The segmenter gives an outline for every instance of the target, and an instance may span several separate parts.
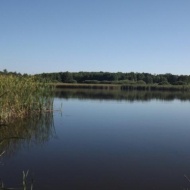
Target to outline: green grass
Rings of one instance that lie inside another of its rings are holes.
[[[26,117],[33,113],[39,113],[39,112],[51,110],[53,102],[51,96],[52,90],[52,86],[51,86],[47,83],[38,82],[34,77],[22,77],[7,75],[0,75],[0,125],[4,125],[14,121],[15,119],[22,118]]]

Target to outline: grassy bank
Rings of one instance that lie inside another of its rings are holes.
[[[120,85],[122,84],[84,84],[80,83],[82,84],[62,83],[56,83],[54,84],[56,88],[69,88],[73,89],[77,88],[86,89],[102,89],[119,90],[136,90],[161,91],[190,91],[190,86],[188,85],[154,85],[130,84]]]
[[[23,77],[7,75],[0,75],[0,125],[8,124],[16,119],[26,117],[33,113],[38,113],[43,111],[52,109],[52,101],[51,94],[52,88],[49,84],[36,81],[34,77]]]

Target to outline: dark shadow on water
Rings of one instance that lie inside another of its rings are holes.
[[[116,100],[120,101],[123,100],[132,102],[135,101],[148,101],[153,100],[172,101],[176,99],[178,99],[182,101],[189,101],[190,99],[190,92],[181,92],[161,91],[134,91],[136,90],[131,91],[113,90],[101,90],[95,89],[97,90],[90,89],[92,90],[78,89],[62,89],[60,90],[56,90],[55,95],[55,97],[59,98],[70,99],[75,98],[80,99],[109,100]]]

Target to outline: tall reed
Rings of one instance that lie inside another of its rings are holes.
[[[18,76],[4,75],[0,75],[0,125],[6,124],[11,122],[18,118],[23,118],[33,113],[38,113],[44,111],[51,110],[53,105],[53,99],[51,98],[52,88],[48,83],[42,82],[37,81],[35,77],[26,77]]]

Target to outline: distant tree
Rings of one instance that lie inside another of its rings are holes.
[[[185,83],[186,85],[188,82],[188,76],[184,75],[180,75],[182,76],[179,76],[177,81],[181,81]]]
[[[9,73],[8,72],[7,69],[4,69],[3,72],[5,74]]]
[[[23,77],[28,77],[28,75],[29,74],[25,73],[24,72]]]
[[[72,82],[73,78],[72,73],[68,72],[66,72],[62,74],[61,78],[62,82],[64,82],[68,83]]]
[[[187,83],[183,81],[177,81],[173,84],[176,85],[186,85]]]
[[[145,76],[144,77],[144,73],[137,73],[136,76],[137,76],[137,80],[144,80]]]
[[[168,83],[168,82],[167,78],[163,75],[160,75],[160,79],[159,83],[163,82]]]
[[[132,81],[137,81],[137,77],[135,73],[134,72],[130,72],[129,74],[128,72],[128,79]]]
[[[147,84],[152,84],[153,82],[153,77],[152,76],[148,74],[148,76],[147,74],[144,80]]]
[[[173,84],[177,81],[178,77],[177,75],[173,75],[169,73],[166,73],[164,76],[170,84]]]

